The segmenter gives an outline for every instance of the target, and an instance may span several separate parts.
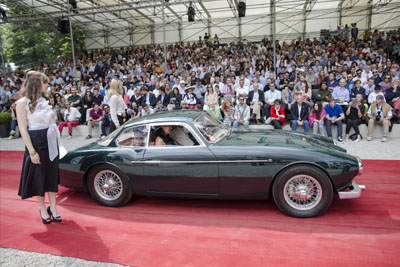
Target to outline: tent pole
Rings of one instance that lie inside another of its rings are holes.
[[[162,11],[163,25],[163,35],[164,51],[164,73],[167,73],[167,56],[166,41],[166,37],[165,20],[165,11],[164,13],[165,5],[163,1]]]
[[[73,73],[75,73],[76,66],[75,57],[74,45],[73,32],[71,20],[70,15],[70,7],[69,5],[67,6],[68,10],[68,18],[70,31],[71,41],[72,49],[73,65]]]
[[[276,0],[272,0],[273,2],[273,55],[274,65],[273,70],[274,68],[274,78],[276,81]]]

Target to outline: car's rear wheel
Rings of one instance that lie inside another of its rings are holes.
[[[330,207],[333,197],[333,186],[328,176],[321,170],[315,167],[304,165],[297,165],[287,169],[280,173],[274,182],[272,190],[274,200],[279,209],[285,214],[290,216],[304,218],[318,216],[322,214]]]
[[[102,205],[115,207],[125,205],[131,198],[133,193],[128,177],[116,167],[108,165],[100,165],[94,167],[89,173],[87,183],[88,190],[92,198],[97,202]]]

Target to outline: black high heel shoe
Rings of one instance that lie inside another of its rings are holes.
[[[43,224],[50,224],[51,222],[51,217],[50,216],[47,218],[43,218],[41,214],[41,212],[39,209],[40,216],[42,220]]]
[[[62,221],[61,216],[54,217],[51,211],[50,206],[47,208],[47,211],[50,216],[51,217],[52,217],[54,222],[60,222]]]

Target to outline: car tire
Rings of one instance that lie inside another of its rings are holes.
[[[133,192],[129,179],[122,171],[115,167],[110,165],[99,165],[92,168],[88,174],[87,185],[88,190],[90,195],[94,200],[100,204],[105,206],[116,207],[125,205],[128,201],[132,198]]]
[[[289,216],[301,218],[315,217],[321,215],[330,207],[333,197],[333,186],[328,176],[321,170],[319,168],[307,165],[296,165],[282,171],[276,178],[273,183],[272,192],[274,200],[278,208],[285,214]]]

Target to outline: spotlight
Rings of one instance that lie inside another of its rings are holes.
[[[246,7],[246,3],[244,1],[240,1],[238,4],[238,13],[239,17],[245,17]]]
[[[190,4],[190,6],[188,8],[188,21],[191,22],[195,21],[195,10],[192,6],[192,4]]]

